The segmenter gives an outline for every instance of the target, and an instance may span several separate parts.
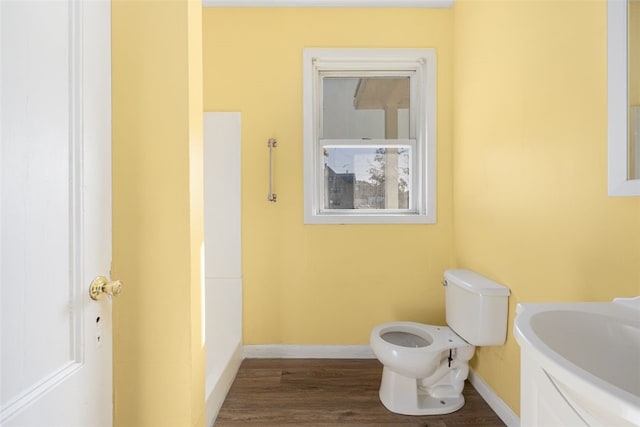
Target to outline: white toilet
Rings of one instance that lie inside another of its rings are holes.
[[[457,269],[445,271],[444,278],[447,326],[436,326],[410,322],[390,322],[375,327],[371,333],[370,342],[373,352],[384,366],[379,395],[384,406],[392,412],[408,415],[427,415],[444,414],[456,411],[464,405],[462,390],[468,374],[468,362],[472,357],[476,346],[504,345],[506,337],[509,289],[469,270]]]

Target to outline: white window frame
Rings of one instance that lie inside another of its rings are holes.
[[[304,224],[432,224],[436,222],[436,49],[336,49],[310,48],[303,51],[304,198]],[[408,145],[412,146],[411,197],[410,208],[397,210],[323,209],[324,187],[324,175],[322,146],[330,141],[330,145],[354,145],[354,140],[320,140],[320,133],[322,102],[321,79],[325,76],[349,76],[355,73],[359,75],[386,76],[411,76],[410,138],[393,140],[367,140],[368,145]]]

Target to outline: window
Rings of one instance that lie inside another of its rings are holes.
[[[305,49],[303,57],[304,79],[304,159],[305,223],[435,223],[436,188],[435,181],[435,49]]]

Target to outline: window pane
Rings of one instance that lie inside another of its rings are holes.
[[[322,127],[321,139],[359,139],[363,138],[378,139],[395,139],[410,138],[410,105],[410,77],[326,77],[322,79],[323,84]]]
[[[409,209],[411,177],[410,173],[411,157],[411,147],[402,145],[390,147],[371,146],[363,147],[329,146],[323,146],[324,160],[324,209]]]

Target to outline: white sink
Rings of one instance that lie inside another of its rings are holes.
[[[526,303],[518,305],[515,323],[515,337],[521,348],[522,363],[521,370],[521,426],[536,425],[640,426],[640,297],[632,299],[617,299],[612,302],[592,303]]]

